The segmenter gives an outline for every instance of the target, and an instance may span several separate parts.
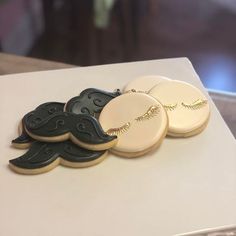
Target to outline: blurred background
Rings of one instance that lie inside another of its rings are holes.
[[[188,57],[192,62],[206,88],[230,92],[236,92],[236,0],[0,0],[0,51],[2,52],[33,57],[81,66],[145,60],[174,57]]]

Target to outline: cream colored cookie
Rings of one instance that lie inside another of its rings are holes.
[[[160,83],[161,82],[169,81],[170,79],[166,77],[158,75],[144,75],[146,76],[141,76],[129,82],[125,87],[123,91],[126,92],[132,90],[140,91],[148,93],[150,89],[151,89],[156,85]]]
[[[197,88],[190,84],[180,81],[174,80],[163,83],[160,83],[150,90],[149,94],[160,101],[166,109],[169,119],[169,126],[168,135],[175,137],[188,137],[199,133],[204,130],[208,122],[210,114],[210,109],[208,101],[205,95]]]
[[[154,98],[144,93],[129,92],[131,93],[126,93],[114,99],[107,104],[102,111],[99,118],[100,123],[104,131],[111,135],[118,135],[118,143],[110,150],[115,154],[126,157],[134,157],[142,155],[155,148],[160,145],[167,132],[168,122],[168,118],[165,110],[161,104]]]
[[[10,169],[19,174],[29,175],[33,175],[45,173],[50,171],[60,165],[73,168],[81,168],[90,167],[98,164],[102,162],[107,156],[107,150],[103,155],[95,160],[87,162],[76,163],[74,162],[70,162],[60,157],[50,164],[44,167],[40,168],[31,169],[21,168],[14,165],[10,163],[9,164]]]

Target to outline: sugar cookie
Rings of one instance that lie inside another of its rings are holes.
[[[142,155],[155,148],[160,145],[167,132],[168,124],[168,120],[166,112],[162,105],[154,98],[144,93],[129,92],[114,99],[107,104],[102,111],[99,118],[100,123],[103,129],[109,134],[118,136],[118,143],[110,150],[115,154],[126,157],[134,157]]]
[[[169,81],[170,79],[166,77],[158,75],[145,75],[147,76],[142,76],[135,79],[129,82],[125,87],[123,91],[126,92],[132,90],[140,91],[148,93],[150,89],[154,88],[153,87],[161,82]]]
[[[103,108],[109,101],[118,96],[121,95],[120,91],[118,90],[112,93],[93,88],[89,88],[84,90],[80,93],[80,95],[73,98],[68,101],[65,106],[65,111],[70,112],[77,114],[89,114],[93,116],[99,114]]]
[[[149,93],[152,96],[158,99],[162,103],[166,110],[168,114],[169,120],[169,126],[168,135],[176,137],[186,137],[198,134],[205,128],[208,122],[210,114],[210,109],[208,101],[205,95],[197,88],[190,84],[181,81],[173,80],[165,83],[161,83],[154,87]]]
[[[63,112],[65,104],[66,103],[52,102],[46,102],[48,103],[44,103],[39,106],[34,110],[30,112],[25,115],[22,121],[23,123],[23,127],[25,126],[32,125],[36,125],[49,117],[54,114],[58,112]]]
[[[19,149],[25,149],[29,148],[31,144],[34,140],[34,139],[29,136],[24,130],[16,139],[12,140],[12,146]]]
[[[36,141],[32,143],[32,144],[29,150],[23,155],[17,158],[13,159],[9,161],[9,167],[14,171],[21,174],[38,174],[42,173],[47,172],[54,168],[60,164],[64,166],[73,167],[75,168],[92,166],[101,162],[106,157],[107,151],[94,151],[86,150],[76,145],[69,141],[58,143],[45,143]]]
[[[30,136],[36,140],[44,142],[59,142],[64,141],[69,139],[76,144],[84,148],[91,150],[104,150],[108,149],[112,147],[116,144],[117,140],[117,136],[112,136],[105,133],[97,120],[93,117],[89,115],[83,114],[75,114],[67,112],[57,112],[47,118],[36,123],[34,119],[31,123],[28,118],[27,123],[23,117],[23,123],[26,131]]]
[[[44,119],[53,114],[56,112],[60,112],[63,111],[65,104],[66,103],[52,102],[46,102],[48,103],[44,103],[39,106],[33,111],[29,112],[24,118],[24,122],[36,123],[40,122]],[[34,140],[33,138],[28,135],[24,128],[24,123],[23,125],[21,120],[19,127],[19,135],[16,139],[12,140],[12,146],[16,148],[22,149],[29,148],[29,147]]]

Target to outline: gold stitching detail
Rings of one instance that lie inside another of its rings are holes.
[[[106,132],[107,134],[112,136],[113,135],[119,136],[120,135],[126,132],[127,132],[131,125],[130,121],[129,123],[128,121],[127,123],[120,127],[116,128],[111,128]]]
[[[136,118],[134,119],[138,122],[148,120],[152,118],[158,114],[160,110],[159,106],[151,106],[143,115]]]
[[[167,112],[168,111],[174,111],[172,110],[176,109],[177,105],[177,103],[173,104],[167,104],[163,105]]]
[[[206,105],[208,101],[206,100],[201,99],[197,99],[197,100],[190,104],[182,102],[181,105],[186,108],[194,110],[199,109]]]

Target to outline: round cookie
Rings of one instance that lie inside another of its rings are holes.
[[[208,101],[204,94],[197,88],[190,84],[180,81],[175,80],[167,82],[158,84],[154,88],[150,90],[149,94],[161,102],[165,108],[168,114],[169,120],[169,124],[168,135],[175,137],[187,137],[195,135],[201,132],[206,126],[208,122],[210,114],[210,109]]]
[[[148,93],[150,89],[154,88],[153,87],[161,82],[169,81],[170,79],[166,77],[158,75],[145,75],[147,76],[142,76],[135,79],[129,82],[125,87],[123,91],[124,92],[130,91],[133,90],[140,91]]]
[[[115,154],[125,157],[138,157],[159,146],[166,135],[168,127],[168,118],[166,112],[161,103],[152,97],[144,93],[130,92],[131,93],[126,93],[114,99],[107,104],[102,111],[99,118],[100,123],[104,131],[109,134],[118,136],[118,143],[110,150]]]

